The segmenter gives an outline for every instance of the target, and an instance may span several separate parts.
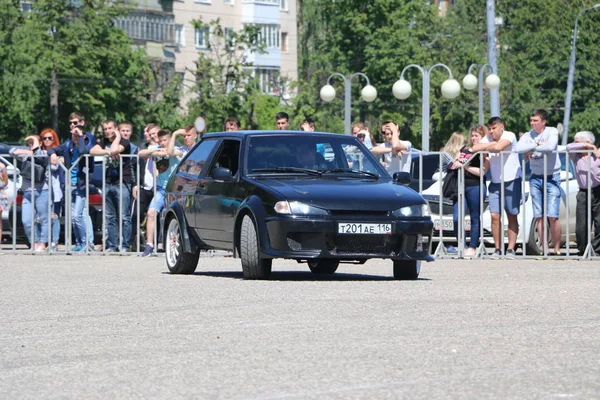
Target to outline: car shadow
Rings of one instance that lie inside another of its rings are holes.
[[[330,275],[316,275],[308,271],[272,271],[269,281],[394,281],[395,279],[391,276],[372,275],[351,273],[336,272]],[[192,274],[194,276],[203,276],[243,280],[243,276],[242,272],[232,271],[197,271]],[[418,278],[417,281],[428,281],[431,279],[423,278]],[[169,272],[162,273],[169,275]]]

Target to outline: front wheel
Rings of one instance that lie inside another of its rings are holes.
[[[420,272],[421,260],[393,260],[393,269],[394,279],[399,280],[416,280],[418,277]]]
[[[323,259],[319,260],[308,260],[307,262],[310,269],[313,274],[331,274],[335,273],[339,265],[339,260],[331,259]]]
[[[240,243],[240,255],[242,266],[244,279],[263,280],[269,279],[272,265],[272,259],[260,258],[260,252],[257,231],[253,221],[250,216],[246,215],[242,221]]]
[[[164,243],[167,265],[171,274],[191,274],[196,270],[200,253],[200,249],[195,253],[186,253],[183,251],[181,226],[176,218],[172,218],[169,223]]]

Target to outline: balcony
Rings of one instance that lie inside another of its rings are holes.
[[[175,26],[173,14],[155,13],[145,12],[137,10],[133,10],[128,16],[119,18],[115,20],[115,26],[120,29],[124,30],[129,38],[133,39],[136,44],[144,44],[147,42],[155,42],[175,46]]]

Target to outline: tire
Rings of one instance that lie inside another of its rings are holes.
[[[257,231],[253,221],[250,216],[247,215],[243,217],[241,228],[240,247],[240,255],[243,273],[245,279],[254,280],[264,280],[269,279],[271,273],[272,259],[260,258],[260,252]]]
[[[394,279],[399,280],[416,280],[418,277],[420,272],[421,262],[420,260],[393,260],[393,271]]]
[[[333,259],[323,259],[319,260],[308,260],[308,265],[310,269],[313,274],[331,274],[335,273],[339,265],[339,260]]]
[[[544,251],[543,244],[537,230],[537,222],[543,223],[540,218],[533,220],[529,233],[529,237],[526,246],[526,254],[531,255],[542,255]],[[549,238],[549,225],[548,223],[546,233],[546,237]],[[549,250],[550,246],[551,242],[549,242]]]
[[[169,221],[166,234],[165,235],[164,245],[167,265],[171,274],[192,274],[196,270],[198,263],[200,253],[200,249],[195,253],[186,253],[183,251],[181,226],[175,216]]]

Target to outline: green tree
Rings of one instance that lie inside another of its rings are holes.
[[[196,81],[190,93],[192,99],[188,104],[189,111],[188,118],[192,120],[195,116],[202,115],[206,118],[208,131],[222,131],[224,121],[231,116],[235,116],[240,119],[243,128],[256,129],[258,125],[255,113],[257,103],[263,105],[269,103],[264,100],[258,80],[253,76],[252,68],[253,64],[249,59],[250,53],[263,54],[265,46],[260,36],[260,28],[256,26],[246,25],[238,31],[224,29],[218,19],[205,23],[201,19],[192,21],[194,28],[204,32],[207,37],[207,50],[199,54],[195,72]]]
[[[114,20],[128,12],[127,2],[102,0],[40,0],[33,3],[33,12],[21,13],[18,9],[18,1],[0,0],[2,22],[0,35],[4,38],[0,60],[3,87],[0,96],[0,127],[3,140],[14,140],[28,133],[47,127],[56,127],[63,137],[68,137],[67,117],[74,110],[80,111],[85,115],[89,128],[97,127],[103,119],[130,120],[139,128],[149,115],[158,120],[170,118],[178,102],[173,99],[174,82],[159,99],[153,93],[157,83],[151,67],[143,49],[134,47],[124,32],[114,26]]]

